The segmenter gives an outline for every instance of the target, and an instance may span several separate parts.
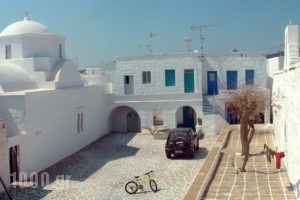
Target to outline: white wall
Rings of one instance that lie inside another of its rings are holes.
[[[245,70],[254,69],[254,84],[258,85],[262,87],[266,87],[267,78],[266,69],[266,56],[265,52],[224,52],[220,53],[208,53],[204,54],[205,58],[203,64],[202,71],[202,84],[203,94],[207,94],[207,71],[217,71],[218,79],[218,90],[227,90],[227,71],[231,70],[238,71],[237,80],[238,84],[245,84],[246,82],[245,74]]]
[[[23,144],[20,145],[20,171],[29,174],[32,172],[38,172],[50,166],[94,141],[108,132],[107,119],[106,97],[102,95],[104,90],[98,85],[93,87],[85,87],[72,89],[51,91],[28,93],[25,99],[26,112],[25,121],[27,137]],[[78,113],[83,113],[83,132],[77,132],[77,117]]]
[[[274,122],[275,142],[279,149],[279,151],[284,151],[286,155],[284,159],[287,170],[291,183],[295,185],[295,191],[299,192],[300,186],[299,182],[300,178],[300,173],[298,169],[300,165],[299,150],[298,152],[300,141],[300,108],[299,104],[300,100],[300,95],[298,91],[300,83],[300,68],[297,68],[290,71],[287,71],[274,75],[273,95],[273,99],[275,106],[273,106],[274,114]],[[298,193],[298,200],[300,194]]]
[[[284,151],[286,156],[285,156],[284,160],[288,175],[291,183],[294,187],[297,199],[300,199],[300,173],[299,168],[300,164],[299,151],[298,152],[300,141],[300,105],[299,107],[300,97],[299,89],[300,83],[300,62],[296,62],[299,58],[299,49],[293,47],[298,46],[299,41],[298,36],[298,26],[292,25],[288,25],[285,31],[286,35],[285,46],[285,64],[284,69],[274,74],[273,89],[272,97],[273,103],[274,123],[275,143],[278,147],[278,151]]]
[[[10,44],[11,46],[11,59],[18,58],[22,57],[22,39],[21,37],[5,36],[0,36],[0,60],[6,60],[6,50],[5,46]],[[10,60],[9,58],[8,60]]]
[[[71,60],[67,60],[63,65],[58,73],[57,72],[57,77],[55,81],[55,85],[57,89],[59,89],[71,87],[80,87],[84,85],[77,67],[76,66]]]
[[[11,177],[7,174],[9,174],[9,167],[8,162],[9,164],[9,159],[8,154],[9,156],[7,145],[6,127],[5,120],[1,119],[0,120],[0,156],[1,160],[0,167],[0,175],[5,185],[8,186],[10,180],[8,179]],[[0,184],[0,192],[4,191],[4,189],[1,183]]]
[[[176,120],[181,120],[176,118],[176,114],[177,110],[184,106],[189,106],[193,108],[196,113],[196,117],[202,117],[202,94],[190,93],[185,93],[187,94],[181,93],[183,94],[177,94],[155,95],[115,95],[111,96],[111,105],[112,109],[122,106],[128,106],[132,108],[139,114],[141,122],[141,128],[153,128],[153,112],[154,108],[159,107],[161,108],[163,117],[163,122],[165,127],[174,128],[176,127]],[[120,122],[114,125],[119,126],[120,130],[123,130],[121,126],[127,126],[124,123],[114,119],[115,121]]]
[[[169,53],[167,54],[150,55],[138,56],[118,56],[116,60],[116,82],[115,86],[116,88],[117,94],[124,94],[124,75],[133,75],[134,83],[134,95],[145,94],[165,94],[180,93],[184,93],[184,69],[194,69],[194,86],[195,92],[201,91],[201,82],[197,79],[201,78],[200,62],[198,54],[190,53]],[[165,86],[165,69],[175,69],[175,86]],[[151,84],[142,84],[142,71],[151,71]]]
[[[298,25],[288,25],[285,30],[285,50],[284,65],[284,69],[289,69],[290,66],[300,61],[299,56],[299,29]]]
[[[278,72],[279,71],[283,69],[283,67],[284,57],[282,56],[278,57],[274,57],[267,60],[267,74],[269,77],[273,77],[273,74]]]
[[[24,116],[25,112],[24,103],[24,95],[4,95],[0,96],[0,117],[4,119],[6,119],[6,131],[7,137],[12,137],[20,133],[20,132],[25,130],[24,125]]]

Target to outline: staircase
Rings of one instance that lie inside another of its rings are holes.
[[[215,99],[214,95],[203,95],[203,106],[202,104],[203,108],[202,107],[203,111],[203,114],[212,114],[214,113],[213,109],[214,97]]]
[[[219,134],[219,133],[223,127],[223,126],[228,125],[227,121],[219,114],[218,114],[214,108],[215,96],[216,95],[203,95],[203,112],[202,127],[201,127],[203,132],[206,134]]]

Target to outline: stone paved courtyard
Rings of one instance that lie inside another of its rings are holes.
[[[15,200],[34,199],[41,199],[45,200],[52,199],[86,199],[90,200],[107,199],[155,199],[178,200],[183,199],[185,194],[188,190],[201,167],[206,157],[211,146],[215,143],[217,135],[209,135],[200,140],[200,148],[193,159],[181,158],[167,159],[165,155],[164,148],[165,140],[154,140],[152,135],[148,134],[141,134],[129,133],[125,134],[113,133],[105,136],[78,152],[70,156],[53,166],[38,174],[39,179],[39,183],[37,187],[30,187],[31,182],[27,183],[27,187],[10,187],[9,190]],[[141,175],[149,170],[154,170],[154,177],[158,186],[158,192],[152,192],[149,186],[133,195],[127,194],[124,188],[127,181],[131,180],[134,175]],[[49,184],[45,182],[46,178],[43,179],[39,178],[47,173],[49,174]],[[0,199],[8,199],[8,196],[4,193],[0,193]]]
[[[271,163],[267,162],[266,154],[264,150],[264,144],[266,144],[275,151],[273,135],[270,131],[264,130],[257,130],[250,145],[250,156],[246,167],[247,173],[236,173],[236,167],[242,167],[243,157],[236,153],[241,152],[241,143],[238,130],[234,130],[229,136],[228,144],[221,150],[221,160],[215,172],[211,182],[207,189],[206,194],[202,197],[205,199],[228,199],[239,200],[243,199],[247,200],[250,199],[254,200],[259,199],[263,200],[268,199],[273,200],[296,199],[295,195],[293,191],[288,190],[290,184],[284,164],[282,165],[280,170],[276,169],[275,163],[275,159],[271,159]]]

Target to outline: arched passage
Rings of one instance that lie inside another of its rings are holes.
[[[117,132],[121,133],[130,132],[140,132],[141,130],[141,125],[140,118],[138,114],[133,108],[126,106],[122,106],[115,108],[111,113],[109,118],[109,122],[110,132]]]
[[[196,120],[196,113],[194,109],[192,107],[188,106],[183,106],[179,108],[178,108],[176,112],[176,123],[177,127],[189,127],[193,129],[195,132]]]

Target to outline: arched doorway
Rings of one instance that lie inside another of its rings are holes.
[[[153,126],[163,126],[163,115],[162,110],[160,106],[155,106],[153,109]]]
[[[176,122],[177,127],[189,127],[193,129],[195,132],[196,120],[196,113],[194,109],[192,107],[188,106],[183,106],[179,108],[176,113]]]
[[[110,132],[117,132],[121,133],[130,132],[140,132],[141,130],[141,125],[140,118],[138,114],[133,108],[126,106],[122,106],[115,108],[111,113],[109,118],[109,122]]]

